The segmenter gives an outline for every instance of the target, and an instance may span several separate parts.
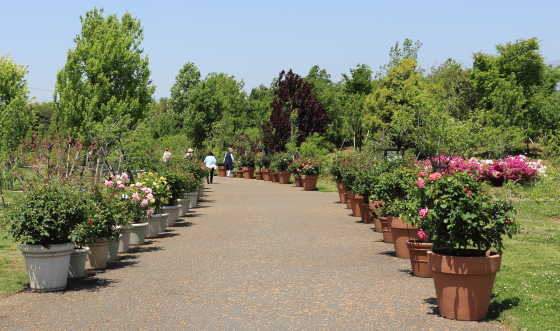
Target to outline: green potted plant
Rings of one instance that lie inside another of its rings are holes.
[[[433,249],[427,252],[429,266],[433,275],[440,313],[444,317],[462,320],[480,320],[486,317],[495,277],[500,268],[503,245],[503,236],[512,236],[518,228],[514,218],[515,211],[511,201],[501,200],[489,195],[486,185],[480,183],[472,175],[465,172],[459,172],[452,174],[444,174],[436,172],[431,174],[421,173],[412,192],[418,198],[410,202],[406,218],[412,223],[418,224],[427,232],[426,239],[433,244]]]
[[[263,154],[261,157],[262,168],[263,176],[263,180],[266,181],[271,181],[271,177],[270,174],[273,170],[269,168],[272,162],[272,158],[271,156],[267,154]]]
[[[258,153],[255,158],[255,165],[256,169],[255,174],[255,179],[258,180],[263,180],[263,162],[262,158],[263,154],[262,153]]]
[[[83,193],[78,191],[78,187],[67,181],[61,182],[52,181],[40,184],[28,183],[28,188],[5,213],[0,219],[0,223],[4,231],[16,241],[21,243],[20,248],[25,258],[31,289],[39,291],[54,291],[64,289],[67,283],[68,269],[71,254],[75,246],[73,242],[73,231],[80,224],[86,224],[89,216],[85,207],[88,202]]]
[[[288,169],[294,177],[295,186],[298,187],[303,187],[303,183],[301,179],[301,162],[303,162],[299,159],[295,159],[297,160],[293,160],[288,166]]]
[[[303,184],[304,190],[307,191],[312,191],[316,189],[316,185],[321,171],[321,162],[317,159],[305,158],[301,163],[300,168],[300,172]]]
[[[251,179],[254,177],[255,167],[255,156],[251,154],[245,154],[240,156],[240,161],[239,159],[242,169],[244,178],[247,179]]]
[[[275,156],[273,164],[274,165],[274,169],[278,175],[278,180],[280,184],[289,184],[290,182],[291,173],[290,169],[290,165],[293,161],[291,154],[287,153],[280,153]]]

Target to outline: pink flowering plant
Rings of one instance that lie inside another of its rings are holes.
[[[315,176],[320,174],[321,172],[321,164],[318,159],[305,158],[300,164],[299,171],[300,175],[308,175]]]
[[[418,161],[418,166],[426,172],[433,172],[437,170],[448,174],[466,171],[472,175],[480,181],[487,181],[496,185],[500,185],[509,180],[515,181],[519,183],[531,182],[546,174],[547,167],[542,164],[542,160],[534,160],[522,155],[511,156],[498,160],[487,160],[474,158],[466,159],[459,157],[442,156],[422,161]],[[435,169],[433,165],[444,165],[444,169]]]
[[[104,184],[107,188],[110,196],[126,201],[124,212],[128,213],[132,222],[138,223],[141,217],[150,217],[154,214],[155,200],[151,188],[139,182],[135,183],[127,183],[128,179],[129,179],[127,173],[123,173],[115,176],[111,175],[109,180],[105,180]]]
[[[139,188],[146,187],[150,187],[152,191],[151,192],[153,199],[154,213],[161,213],[161,207],[167,205],[172,193],[171,188],[165,177],[158,174],[154,172],[149,172],[143,174],[139,177],[137,181],[134,185]]]
[[[422,236],[428,241],[434,243],[434,247],[444,247],[451,255],[463,255],[466,248],[474,248],[482,254],[487,250],[494,249],[501,252],[503,248],[502,236],[506,235],[510,237],[517,231],[517,224],[514,220],[515,211],[510,201],[499,200],[488,194],[486,183],[480,183],[476,177],[466,172],[458,172],[447,174],[425,172],[418,177],[417,183],[411,188],[411,198],[407,201],[406,208],[402,216],[405,221],[421,228]]]

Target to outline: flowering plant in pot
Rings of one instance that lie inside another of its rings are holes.
[[[486,185],[478,182],[477,178],[466,172],[458,172],[453,174],[429,173],[421,173],[413,190],[417,199],[411,202],[406,217],[412,222],[422,222],[422,228],[429,231],[428,239],[438,248],[428,252],[428,263],[433,275],[441,315],[452,319],[469,320],[480,320],[486,317],[495,277],[500,268],[504,235],[511,237],[518,229],[513,217],[515,212],[511,202],[497,199],[488,194]],[[494,248],[497,252],[490,251]]]
[[[154,212],[157,214],[161,213],[161,207],[167,205],[171,195],[172,197],[171,185],[167,182],[167,178],[158,174],[154,172],[144,173],[137,181],[136,184],[142,185],[139,187],[148,186],[152,189],[151,195],[152,194],[154,200],[153,204],[154,208]]]
[[[40,184],[29,184],[27,190],[8,208],[0,219],[0,228],[15,240],[21,243],[20,248],[25,259],[30,285],[33,290],[46,291],[54,291],[64,289],[67,283],[70,256],[75,246],[73,242],[73,231],[80,224],[86,223],[88,217],[86,207],[87,201],[84,197],[83,192],[79,192],[77,187],[68,182],[61,183],[54,181]]]
[[[274,170],[279,171],[290,171],[290,165],[293,161],[291,154],[287,153],[279,153],[274,157],[274,161],[271,164]]]
[[[320,161],[316,159],[307,158],[303,160],[302,160],[300,164],[300,168],[301,170],[299,171],[301,175],[313,176],[317,176],[320,175],[321,171],[321,165]]]

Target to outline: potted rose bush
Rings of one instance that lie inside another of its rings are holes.
[[[25,258],[31,289],[41,291],[54,291],[64,289],[67,283],[68,270],[70,255],[75,247],[73,233],[74,229],[80,224],[87,224],[88,220],[87,211],[85,207],[87,203],[83,193],[78,191],[78,187],[68,182],[61,183],[53,181],[40,184],[32,183],[28,185],[28,190],[24,192],[6,212],[0,220],[0,224],[5,232],[16,241],[21,243],[20,248]]]
[[[290,164],[293,160],[292,156],[288,153],[280,153],[275,156],[273,164],[274,170],[276,170],[280,184],[289,184],[290,182],[291,173],[290,169]]]
[[[312,191],[316,189],[317,182],[321,171],[321,162],[317,159],[306,158],[301,162],[299,167],[304,189],[306,191]]]
[[[416,199],[411,200],[406,217],[413,223],[420,224],[424,231],[429,230],[426,239],[433,243],[433,249],[428,252],[428,263],[433,275],[440,313],[444,317],[462,320],[480,320],[486,317],[496,273],[500,270],[503,236],[510,236],[517,231],[517,225],[513,217],[515,212],[511,202],[498,199],[489,195],[485,184],[481,184],[474,176],[466,172],[459,172],[445,175],[437,172],[430,174],[422,172],[413,189]]]

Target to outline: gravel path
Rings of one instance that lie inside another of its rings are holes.
[[[160,238],[146,241],[145,245],[137,246],[103,271],[89,271],[87,278],[70,281],[66,291],[47,293],[24,291],[0,301],[0,330],[343,330],[504,330],[495,322],[461,322],[449,320],[434,314],[436,303],[432,280],[410,276],[410,261],[394,257],[393,246],[382,242],[382,235],[373,231],[373,225],[359,223],[359,218],[349,216],[348,210],[338,203],[338,193],[307,192],[290,185],[233,178],[215,178],[215,183],[207,186],[199,208],[193,210]]]

